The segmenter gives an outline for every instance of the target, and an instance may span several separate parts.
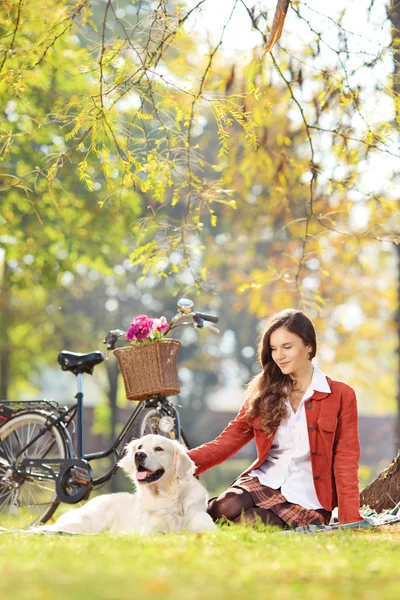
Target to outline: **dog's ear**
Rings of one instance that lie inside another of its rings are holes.
[[[117,465],[129,474],[135,467],[134,459],[134,455],[136,451],[140,441],[136,439],[130,442],[125,446],[124,451],[123,457],[118,461]]]
[[[175,446],[175,467],[176,473],[178,478],[181,479],[189,475],[193,475],[196,469],[196,465],[187,454],[187,450],[183,445],[176,441]]]

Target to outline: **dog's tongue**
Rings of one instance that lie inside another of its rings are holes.
[[[146,478],[152,474],[152,471],[147,471],[147,470],[145,471],[137,471],[136,476],[137,480],[142,480]]]

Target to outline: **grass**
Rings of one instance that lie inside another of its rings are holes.
[[[272,529],[265,528],[258,531],[241,526],[219,528],[216,532],[199,535],[184,534],[148,537],[100,535],[92,536],[35,536],[24,534],[0,534],[0,569],[1,577],[0,598],[18,600],[71,600],[116,600],[130,598],[141,600],[155,599],[172,600],[236,600],[246,598],[253,600],[270,598],[274,600],[308,599],[323,600],[339,599],[386,600],[398,600],[400,585],[400,526],[395,525],[363,531],[343,531],[310,535],[298,534],[286,535]]]

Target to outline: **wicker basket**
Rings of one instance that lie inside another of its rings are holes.
[[[176,356],[181,345],[178,340],[170,339],[164,339],[142,345],[125,347],[114,350],[122,373],[126,392],[126,397],[130,400],[147,400],[157,395],[170,396],[179,393],[180,389],[176,361]]]

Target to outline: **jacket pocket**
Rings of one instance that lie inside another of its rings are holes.
[[[319,427],[322,431],[330,433],[336,431],[337,423],[337,418],[335,417],[322,417],[317,421]]]
[[[336,428],[337,428],[337,417],[321,417],[317,422],[320,436],[322,439],[328,458],[332,461],[333,444],[334,444]]]

